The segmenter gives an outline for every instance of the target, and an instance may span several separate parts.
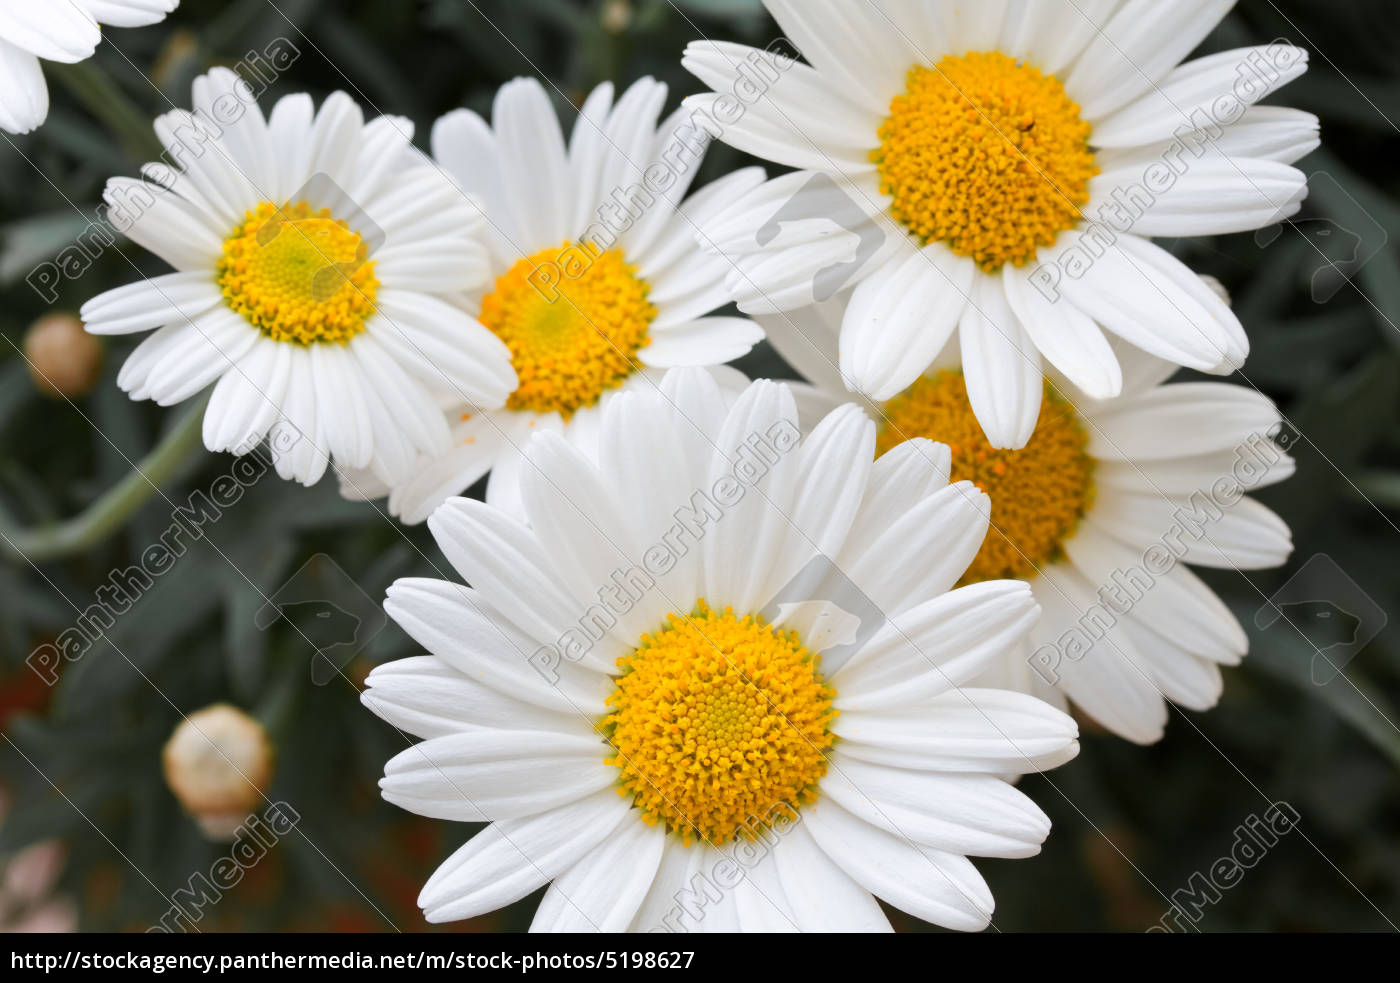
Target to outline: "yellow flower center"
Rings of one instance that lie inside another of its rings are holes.
[[[778,632],[753,616],[738,617],[729,609],[714,612],[701,599],[692,615],[669,614],[666,628],[643,637],[637,649],[617,661],[622,673],[608,702],[611,711],[602,724],[617,754],[606,760],[621,769],[620,795],[631,796],[648,824],[662,823],[689,845],[695,838],[718,845],[736,837],[750,839],[815,798],[817,783],[826,772],[826,751],[832,746],[833,690],[823,684],[816,657],[805,649],[795,632]]]
[[[890,114],[878,130],[880,145],[871,155],[880,175],[882,192],[892,197],[892,215],[924,243],[940,241],[992,272],[1008,262],[1020,266],[1080,220],[1080,210],[1088,201],[1088,181],[1099,172],[1088,143],[1091,128],[1057,79],[997,51],[944,57],[933,69],[918,64],[907,73],[906,90],[891,101]]]
[[[345,343],[361,332],[374,309],[379,286],[364,238],[325,210],[315,211],[306,202],[278,205],[266,201],[245,215],[245,220],[224,243],[216,279],[228,305],[274,341],[307,344],[321,342]]]
[[[560,248],[546,249],[518,261],[496,281],[495,289],[483,299],[480,320],[509,347],[520,384],[506,403],[512,410],[561,413],[566,419],[578,410],[593,404],[608,390],[617,387],[641,367],[634,355],[648,343],[648,329],[657,312],[647,299],[649,288],[618,250],[601,251],[595,245],[565,243]]]
[[[991,526],[980,550],[960,584],[1003,578],[1028,579],[1041,567],[1062,557],[1062,546],[1091,505],[1093,460],[1087,452],[1088,435],[1069,404],[1046,381],[1038,423],[1028,444],[1020,450],[1001,450],[990,447],[969,403],[963,374],[955,370],[922,379],[884,405],[885,421],[877,437],[877,453],[883,453],[909,437],[926,437],[948,445],[952,454],[951,480],[972,480],[991,500]]]

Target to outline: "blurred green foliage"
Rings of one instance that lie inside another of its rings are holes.
[[[1378,930],[1400,923],[1400,644],[1400,327],[1399,76],[1394,55],[1400,35],[1391,0],[1250,0],[1206,42],[1207,51],[1283,38],[1312,50],[1311,70],[1273,100],[1319,113],[1326,147],[1303,162],[1315,189],[1295,230],[1167,243],[1186,260],[1227,285],[1254,344],[1244,378],[1277,400],[1292,424],[1298,475],[1262,497],[1293,525],[1296,558],[1280,572],[1206,574],[1252,634],[1252,655],[1228,676],[1221,706],[1204,715],[1175,711],[1164,742],[1144,750],[1088,730],[1076,763],[1024,784],[1056,823],[1043,855],[1032,861],[982,861],[998,900],[997,929],[1143,929],[1167,911],[1167,897],[1231,848],[1236,827],[1280,799],[1301,812],[1302,824],[1203,916],[1203,930]],[[36,839],[63,838],[70,854],[60,888],[78,901],[84,929],[142,929],[169,907],[167,896],[222,855],[182,814],[160,775],[160,748],[182,714],[225,699],[262,717],[280,749],[272,798],[292,802],[304,821],[202,924],[202,928],[412,930],[424,927],[412,901],[425,876],[471,829],[421,821],[379,801],[374,782],[403,740],[361,708],[353,683],[313,686],[310,669],[318,612],[300,612],[262,632],[253,621],[262,600],[313,555],[327,552],[377,601],[395,576],[428,575],[443,561],[424,529],[388,524],[368,505],[341,502],[330,479],[311,491],[269,477],[257,483],[112,631],[49,689],[23,665],[26,654],[70,625],[111,571],[125,568],[169,525],[172,507],[228,469],[231,460],[203,455],[116,536],[75,559],[36,566],[0,560],[0,783],[11,792],[11,811],[0,830],[0,856]],[[286,36],[302,55],[272,92],[350,90],[367,108],[413,118],[421,144],[434,117],[462,104],[486,113],[497,85],[521,73],[547,77],[566,115],[594,83],[653,75],[672,84],[672,103],[698,87],[677,62],[684,43],[700,36],[764,44],[778,33],[755,0],[439,0],[395,3],[317,0],[185,0],[176,15],[153,29],[110,32],[91,65],[48,70],[54,110],[38,134],[0,144],[0,504],[28,525],[76,513],[128,472],[179,414],[128,401],[113,380],[133,341],[112,339],[101,384],[73,404],[38,396],[16,351],[26,324],[52,307],[65,310],[161,264],[130,245],[107,251],[49,305],[24,283],[29,270],[73,241],[91,219],[108,175],[133,175],[151,144],[146,119],[187,102],[194,75]],[[1254,616],[1303,564],[1321,553],[1334,571],[1308,581],[1314,600],[1348,612],[1347,577],[1384,610],[1390,622],[1325,686],[1312,680],[1314,647],[1347,637],[1344,617],[1302,637],[1283,623],[1259,629]],[[389,625],[346,670],[359,678],[371,663],[415,653],[413,644]],[[460,928],[524,928],[535,898]],[[740,365],[752,375],[792,374],[765,348]],[[703,181],[746,161],[721,145],[707,159]],[[1328,280],[1329,260],[1353,274],[1349,282]]]

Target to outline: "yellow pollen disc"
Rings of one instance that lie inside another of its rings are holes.
[[[990,447],[969,403],[963,374],[957,371],[945,371],[933,377],[924,377],[884,406],[886,420],[877,436],[877,453],[883,453],[909,437],[926,437],[948,445],[952,455],[951,480],[972,480],[991,500],[991,526],[980,550],[960,584],[1005,578],[1025,579],[1062,556],[1062,545],[1091,505],[1093,460],[1087,452],[1088,436],[1069,404],[1046,381],[1038,422],[1029,443],[1021,450],[1001,450]]]
[[[1091,128],[1057,79],[997,51],[944,57],[933,69],[918,64],[907,73],[906,90],[891,101],[890,114],[878,130],[880,146],[870,154],[880,176],[882,192],[892,197],[892,215],[924,243],[940,241],[992,273],[1008,262],[1019,266],[1078,222],[1081,208],[1088,202],[1088,181],[1099,172],[1088,143]]]
[[[731,610],[713,611],[701,600],[691,616],[669,615],[666,628],[644,636],[636,650],[618,661],[622,673],[608,702],[611,711],[602,725],[617,753],[606,761],[622,770],[619,793],[633,798],[647,824],[662,823],[689,844],[696,838],[716,844],[738,837],[752,839],[778,817],[791,818],[797,806],[811,802],[826,768],[825,752],[832,746],[833,690],[823,684],[816,657],[806,650],[794,632],[780,633],[752,616],[738,617]]]
[[[378,284],[365,239],[324,209],[317,211],[304,202],[279,206],[267,201],[245,215],[245,220],[224,243],[216,279],[228,305],[273,340],[306,345],[319,342],[346,343],[363,330],[367,319],[374,313]]]
[[[617,250],[603,251],[590,244],[565,243],[558,248],[544,250],[522,259],[496,281],[495,289],[483,299],[480,320],[509,347],[520,384],[507,401],[508,409],[561,413],[566,419],[578,410],[593,404],[608,390],[617,387],[641,367],[635,353],[648,343],[648,329],[657,312],[647,299],[649,287]]]

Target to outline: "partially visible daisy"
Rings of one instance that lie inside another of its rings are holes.
[[[83,305],[82,317],[93,334],[121,334],[159,329],[137,347],[119,371],[118,384],[134,397],[172,406],[216,383],[203,421],[204,442],[210,450],[247,451],[267,434],[279,475],[313,485],[332,459],[338,469],[365,469],[381,481],[403,480],[420,455],[446,453],[450,435],[436,398],[443,391],[481,407],[500,407],[517,382],[505,344],[442,296],[480,285],[487,274],[479,209],[410,146],[412,123],[389,115],[365,123],[360,109],[345,93],[333,93],[316,112],[307,94],[284,96],[265,119],[246,83],[228,69],[216,69],[193,83],[193,113],[175,109],[155,120],[167,159],[142,170],[149,180],[113,178],[103,194],[113,221],[130,237],[178,270],[106,292]]]
[[[100,26],[135,27],[157,23],[178,6],[179,0],[5,0],[0,0],[0,129],[13,133],[27,133],[43,123],[49,111],[49,96],[39,60],[67,63],[80,62],[92,56],[101,40]]]
[[[626,393],[611,401],[600,425],[601,466],[554,432],[534,437],[522,476],[523,522],[476,500],[451,499],[428,523],[449,561],[472,588],[436,580],[401,580],[390,589],[387,612],[431,654],[387,664],[371,672],[363,702],[389,722],[425,739],[387,763],[384,798],[428,817],[491,824],[442,864],[418,898],[431,922],[464,919],[509,904],[548,884],[533,930],[889,930],[875,897],[930,922],[969,931],[988,925],[994,900],[968,856],[1023,857],[1037,854],[1050,822],[1010,778],[1063,763],[1078,751],[1072,719],[1029,695],[965,685],[1022,644],[1038,612],[1026,584],[1003,581],[950,590],[975,554],[986,527],[985,498],[968,483],[947,484],[948,449],[918,440],[874,462],[875,427],[856,405],[837,409],[799,443],[794,402],[785,385],[754,382],[728,410],[712,376],[689,368],[668,373],[659,393]],[[698,887],[711,896],[700,918],[677,908],[677,894]]]
[[[1019,689],[1064,707],[1067,699],[1119,736],[1144,744],[1161,738],[1167,717],[1165,699],[1197,711],[1216,705],[1222,690],[1221,665],[1236,665],[1247,651],[1247,636],[1230,611],[1187,565],[1243,570],[1280,566],[1291,552],[1291,533],[1281,518],[1244,494],[1288,478],[1295,465],[1271,437],[1281,418],[1273,403],[1253,389],[1217,382],[1164,383],[1177,367],[1115,341],[1125,379],[1120,396],[1095,401],[1053,371],[1036,398],[1036,428],[1023,449],[994,449],[979,428],[969,396],[974,380],[952,344],[909,389],[870,409],[880,421],[876,447],[882,454],[896,453],[910,439],[926,438],[952,445],[952,479],[975,482],[991,499],[991,530],[961,582],[1015,577],[1028,581],[1044,614],[1022,646],[981,682]],[[804,393],[804,415],[812,419],[851,398],[834,366],[846,295],[800,311],[760,318],[775,348],[817,386]]]
[[[888,399],[914,382],[953,336],[961,348],[972,406],[993,447],[1024,446],[1037,422],[1043,360],[1097,399],[1119,394],[1124,374],[1106,333],[1177,365],[1223,374],[1241,365],[1249,346],[1238,320],[1184,265],[1150,239],[1238,232],[1273,224],[1295,213],[1306,193],[1305,174],[1290,165],[1317,145],[1318,120],[1309,113],[1255,103],[1306,70],[1306,51],[1279,43],[1224,52],[1179,65],[1230,9],[1233,0],[1036,0],[918,0],[851,3],[841,0],[764,0],[784,31],[805,56],[754,94],[747,47],[701,41],[689,45],[683,63],[715,92],[686,100],[698,111],[720,113],[737,98],[747,106],[721,137],[738,148],[799,169],[738,200],[704,229],[707,242],[736,264],[728,277],[742,309],[756,314],[796,309],[853,286],[841,329],[839,363],[845,387],[878,401]]]
[[[503,409],[482,414],[447,395],[454,427],[452,452],[424,459],[411,479],[391,489],[389,508],[406,522],[420,522],[448,496],[460,493],[490,471],[486,501],[518,513],[519,448],[535,431],[556,430],[587,450],[595,446],[601,409],[617,392],[654,387],[666,367],[717,366],[744,355],[762,336],[749,319],[706,315],[728,302],[724,260],[701,252],[695,242],[695,225],[764,180],[761,168],[734,172],[683,199],[702,162],[709,135],[684,108],[658,122],[668,88],[648,77],[634,83],[614,103],[611,83],[597,86],[584,102],[567,146],[549,96],[535,79],[520,78],[499,89],[490,125],[471,110],[458,110],[438,120],[431,135],[434,155],[443,168],[483,201],[490,230],[490,278],[482,288],[462,295],[462,305],[507,344],[520,382]],[[345,487],[351,498],[390,490],[357,477]]]

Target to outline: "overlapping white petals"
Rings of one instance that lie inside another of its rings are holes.
[[[1225,234],[1266,227],[1296,214],[1307,192],[1305,176],[1292,164],[1317,145],[1317,120],[1311,114],[1257,104],[1306,70],[1307,52],[1279,43],[1222,52],[1182,63],[1232,6],[1231,0],[1195,0],[1170,4],[1125,0],[954,3],[950,0],[851,5],[836,0],[764,1],[806,60],[792,65],[744,46],[697,41],[682,61],[711,91],[690,101],[710,110],[737,98],[745,111],[721,138],[746,151],[799,169],[745,193],[701,228],[703,243],[733,264],[727,283],[741,309],[768,319],[828,300],[839,290],[855,291],[840,323],[839,366],[844,387],[866,399],[887,400],[934,364],[953,332],[958,337],[977,416],[995,447],[1020,447],[1030,436],[1039,356],[1096,400],[1118,396],[1124,383],[1106,331],[1157,357],[1201,371],[1226,373],[1240,367],[1249,347],[1234,316],[1195,292],[1192,273],[1146,238]],[[1099,166],[1077,224],[1022,264],[984,271],[943,244],[918,242],[892,218],[870,155],[880,148],[879,129],[912,68],[979,51],[999,51],[1058,78],[1090,127],[1089,144]],[[744,88],[742,65],[769,63],[765,86]]]
[[[411,152],[412,125],[397,116],[364,121],[362,110],[345,93],[334,93],[317,110],[306,96],[287,96],[265,118],[249,85],[222,67],[194,80],[191,111],[173,110],[155,122],[167,157],[143,169],[144,180],[114,178],[103,193],[114,222],[126,235],[180,271],[111,290],[83,305],[82,316],[94,334],[123,334],[154,330],[124,365],[118,383],[134,397],[171,406],[216,383],[204,420],[205,444],[211,449],[248,453],[264,436],[279,475],[312,485],[330,467],[375,487],[408,480],[420,458],[445,454],[452,445],[438,394],[490,409],[501,406],[517,382],[506,348],[492,333],[441,297],[481,286],[488,272],[477,207],[449,178]],[[230,307],[217,281],[224,242],[259,205],[288,201],[326,210],[363,239],[378,287],[373,310],[360,331],[341,343],[276,341]],[[127,20],[137,22],[160,6],[147,2]],[[101,3],[97,15],[122,5]]]
[[[390,761],[382,785],[386,799],[427,816],[493,823],[442,866],[419,898],[430,920],[470,917],[552,882],[532,927],[537,930],[888,930],[874,896],[951,928],[985,927],[993,900],[965,855],[1029,857],[1049,832],[1046,817],[1006,780],[1064,762],[1078,751],[1073,720],[1028,695],[966,684],[1023,649],[1038,610],[1027,584],[995,581],[946,593],[970,562],[986,528],[986,503],[971,485],[948,485],[948,449],[915,440],[874,461],[874,425],[858,406],[841,406],[800,441],[794,400],[788,386],[758,381],[732,399],[711,370],[677,369],[654,390],[623,393],[602,414],[595,455],[586,455],[556,433],[540,434],[526,447],[520,481],[525,523],[473,499],[451,499],[428,522],[447,558],[472,587],[432,580],[401,580],[391,590],[386,610],[430,655],[390,664],[371,673],[363,702],[381,717],[424,740]],[[777,822],[740,857],[709,843],[685,844],[662,826],[650,826],[613,788],[620,772],[604,760],[616,753],[598,727],[622,657],[673,612],[688,613],[699,600],[749,614],[834,596],[860,607],[851,590],[873,599],[880,621],[852,643],[779,612],[778,621],[818,654],[834,692],[839,748],[830,753],[815,806],[797,806],[796,824]],[[724,864],[738,873],[700,915],[675,909],[675,894]],[[629,603],[599,603],[625,571]],[[552,839],[543,823],[561,823]]]
[[[48,94],[39,59],[71,64],[92,57],[101,39],[100,25],[125,28],[155,24],[176,8],[180,0],[67,0],[63,2],[41,3],[20,2],[0,4],[0,128],[12,133],[27,133],[44,122],[48,109]]]
[[[1030,582],[1043,616],[1018,639],[1005,637],[1015,654],[1007,665],[980,669],[977,647],[965,639],[945,666],[942,641],[959,636],[954,618],[943,634],[917,622],[916,612],[956,604],[966,587],[897,619],[835,676],[856,708],[891,705],[904,694],[942,691],[939,670],[953,682],[1007,685],[1048,699],[1069,699],[1118,735],[1142,744],[1161,739],[1171,701],[1196,710],[1212,707],[1222,691],[1218,665],[1236,665],[1246,652],[1246,637],[1231,612],[1187,565],[1242,571],[1279,566],[1292,552],[1291,532],[1281,518],[1248,495],[1291,476],[1294,461],[1271,438],[1282,418],[1271,400],[1251,388],[1214,382],[1166,383],[1176,366],[1102,333],[1102,327],[1066,303],[1049,303],[1022,277],[1006,296],[1032,322],[1082,334],[1087,342],[1078,353],[1047,344],[1048,376],[1079,421],[1093,465],[1091,503],[1057,559],[1038,568]],[[953,518],[937,528],[941,549],[930,547],[933,503],[958,495],[958,484],[912,502],[929,481],[946,482],[948,461],[931,459],[928,442],[918,438],[898,444],[877,461],[872,480],[905,515],[882,531],[858,525],[851,535],[894,558],[900,575],[873,573],[862,583],[881,604],[888,604],[916,570],[919,590],[948,590],[978,552],[986,518]],[[782,355],[819,385],[822,406],[838,405],[847,394],[836,369],[844,296],[817,307],[763,318],[770,340]],[[1233,344],[1223,325],[1237,323],[1216,290],[1188,273],[1175,273],[1175,300],[1209,310],[1223,346]],[[958,353],[949,344],[936,363],[937,370],[959,367]],[[879,682],[858,678],[867,658],[885,675]],[[959,510],[982,496],[962,483]],[[1104,396],[1112,378],[1121,379],[1121,396]],[[880,404],[861,402],[880,420]],[[846,568],[860,571],[862,560],[855,557]],[[971,395],[973,373],[962,363]],[[914,515],[929,523],[929,530],[918,528]]]
[[[444,390],[456,436],[451,445],[418,456],[407,474],[388,484],[390,512],[407,523],[423,522],[436,508],[489,473],[488,501],[523,516],[518,480],[531,467],[521,451],[531,435],[543,429],[557,432],[592,457],[603,412],[618,392],[655,389],[663,369],[680,366],[718,366],[748,353],[762,338],[762,329],[746,318],[710,315],[730,300],[724,259],[705,253],[695,241],[699,221],[764,179],[757,167],[735,172],[686,197],[708,144],[709,131],[693,110],[681,109],[662,121],[667,86],[646,77],[615,96],[611,83],[600,85],[586,97],[567,141],[547,90],[535,79],[519,78],[500,88],[489,122],[470,110],[455,110],[434,123],[431,142],[436,163],[466,192],[481,202],[487,252],[456,258],[428,242],[414,255],[390,251],[389,260],[412,259],[428,279],[471,264],[481,265],[483,285],[462,295],[463,318],[475,317],[491,283],[523,258],[570,241],[619,250],[647,286],[647,300],[656,310],[644,344],[634,354],[638,370],[595,402],[569,413],[497,408],[502,400],[466,400],[450,389]],[[468,351],[454,352],[461,329],[420,343],[431,363],[449,366],[479,358]],[[371,476],[350,474],[342,482],[342,494],[353,499],[377,498],[386,489]]]

